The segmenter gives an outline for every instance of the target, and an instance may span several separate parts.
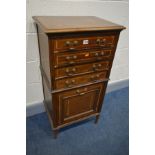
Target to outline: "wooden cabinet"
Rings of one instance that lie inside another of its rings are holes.
[[[95,123],[98,120],[102,105],[114,57],[119,36],[120,33],[125,27],[110,22],[96,17],[83,16],[83,17],[76,16],[76,17],[68,16],[70,17],[62,16],[37,16],[32,18],[35,20],[38,35],[38,39],[40,55],[40,67],[42,75],[43,86],[44,96],[44,102],[48,116],[54,132],[56,137],[59,129],[66,126],[79,121],[95,116],[96,118]]]

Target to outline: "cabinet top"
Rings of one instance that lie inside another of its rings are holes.
[[[107,30],[121,30],[125,29],[125,27],[111,22],[94,16],[33,16],[33,18],[37,24],[39,24],[44,32],[47,33],[53,33],[70,32],[75,32],[90,31]]]

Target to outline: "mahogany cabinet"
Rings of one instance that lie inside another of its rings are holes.
[[[38,35],[38,40],[40,55],[40,67],[42,75],[43,88],[44,94],[44,103],[55,136],[56,137],[59,129],[66,126],[79,121],[86,119],[90,117],[96,117],[95,122],[97,122],[99,117],[104,98],[105,93],[114,57],[116,49],[117,44],[121,30],[125,29],[125,27],[113,23],[96,17],[90,16],[35,16],[33,18],[36,24],[37,31]]]

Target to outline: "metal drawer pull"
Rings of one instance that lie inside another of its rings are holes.
[[[102,50],[101,55],[101,56],[105,55],[105,54]]]
[[[69,73],[69,69],[67,67],[66,72],[67,73]]]
[[[66,59],[67,60],[75,59],[73,60],[77,59],[77,56],[75,54],[74,56],[70,57],[72,56],[67,56]]]
[[[96,58],[98,56],[100,55],[97,53],[95,53]]]
[[[75,55],[74,54],[73,59],[77,59],[77,56]]]
[[[82,93],[78,94],[80,95],[83,95],[87,93],[84,92]]]
[[[71,58],[72,57],[68,56],[67,55],[66,60],[70,60]]]
[[[75,64],[75,62],[74,61],[70,61],[69,64]]]
[[[96,74],[98,75],[94,76],[92,74],[91,79],[91,80],[96,81],[98,80],[96,79],[100,77],[100,75]]]
[[[68,67],[66,70],[66,74],[69,76],[74,75],[69,71]]]
[[[65,44],[66,46],[70,46],[71,44],[71,42],[70,41],[66,41]]]
[[[103,64],[93,64],[93,67],[92,67],[94,71],[97,71],[101,69],[102,65]]]
[[[74,75],[76,72],[76,68],[72,68],[71,72],[68,67],[66,70],[66,74],[69,76]]]
[[[97,39],[96,42],[98,44],[100,44],[101,40],[99,39]]]
[[[79,89],[76,90],[76,92],[77,94],[82,95],[86,94],[87,88],[84,89],[85,92],[81,92],[81,94]]]
[[[74,84],[75,82],[74,78],[73,80],[70,81]]]
[[[74,41],[73,44],[74,46],[78,45],[78,41]]]
[[[75,48],[71,47],[70,46],[69,50],[75,50]]]
[[[103,42],[105,43],[106,41],[105,37],[102,41]]]
[[[100,64],[98,64],[98,67],[102,67],[102,65]]]
[[[75,80],[73,78],[70,82],[67,80],[66,79],[65,83],[67,87],[71,87],[75,84]]]
[[[76,68],[72,68],[72,72],[76,73],[74,72],[76,72]]]

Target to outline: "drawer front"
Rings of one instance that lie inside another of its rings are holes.
[[[114,46],[115,37],[114,35],[108,36],[107,34],[107,36],[91,37],[74,38],[72,38],[58,39],[54,40],[54,50],[71,50],[82,49],[96,47],[106,47],[104,48],[110,47],[110,48]]]
[[[111,65],[111,61],[100,61],[102,62],[98,62],[89,64],[78,65],[64,68],[61,68],[55,69],[55,78],[56,80],[59,79],[67,77],[70,77],[84,74],[88,73],[92,73],[98,71],[109,70]]]
[[[55,60],[54,64],[55,68],[60,67],[74,65],[90,62],[99,61],[110,59],[114,56],[113,55],[112,50],[95,50],[93,51],[86,51],[82,52],[84,51],[78,52],[70,52],[58,53],[54,54],[55,58],[53,59]]]
[[[77,89],[74,89],[59,93],[54,94],[55,99],[59,101],[60,102],[54,103],[58,110],[57,109],[58,120],[57,120],[59,125],[77,120],[81,118],[83,118],[95,113],[97,113],[99,110],[100,105],[102,102],[103,98],[103,94],[105,90],[106,85],[106,81],[105,83],[101,83],[95,84],[89,86],[81,87]]]
[[[87,83],[91,83],[102,80],[107,78],[107,76],[108,72],[106,71],[102,71],[104,72],[101,72],[90,74],[83,75],[70,78],[68,78],[57,80],[55,82],[55,89],[68,88],[73,87],[79,85],[85,84]]]

